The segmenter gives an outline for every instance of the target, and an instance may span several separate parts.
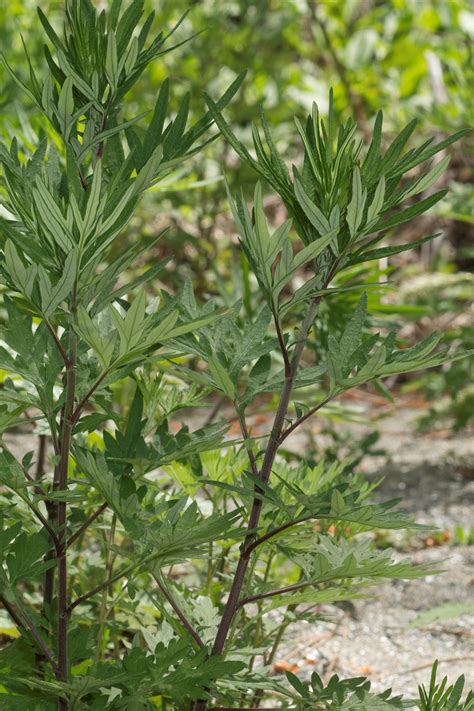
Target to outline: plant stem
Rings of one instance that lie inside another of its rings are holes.
[[[203,641],[200,636],[186,617],[176,602],[164,583],[160,578],[160,574],[151,573],[160,591],[170,605],[184,627],[193,638],[197,644],[199,648],[203,648],[205,646]]]
[[[103,641],[107,607],[107,597],[110,591],[110,583],[113,573],[114,556],[111,550],[115,537],[116,523],[117,519],[116,514],[113,514],[108,543],[106,540],[106,578],[108,579],[109,585],[103,589],[99,618],[99,630],[97,639],[96,660],[97,664],[101,659],[103,648]]]
[[[279,441],[279,445],[298,427],[332,400],[333,396],[334,395],[330,395],[303,415],[295,420],[289,427],[282,432]]]
[[[20,628],[24,628],[24,625],[19,615],[16,611],[12,604],[8,602],[4,596],[0,595],[0,602],[3,606],[12,619],[15,624]]]
[[[246,422],[245,415],[236,403],[236,411],[240,427],[244,441],[245,441],[246,449],[249,460],[254,476],[257,477],[258,475],[258,469],[257,464],[254,453],[249,442],[250,436],[247,426]]]
[[[220,397],[215,403],[208,416],[204,422],[204,426],[210,425],[214,422],[215,418],[224,404],[225,402],[225,397]]]
[[[14,606],[2,596],[0,596],[0,601],[17,626],[23,629],[28,629],[32,637],[43,655],[48,661],[53,669],[54,673],[58,676],[58,668],[54,660],[52,651],[43,639],[40,634],[34,623],[22,607],[20,606],[19,611],[15,610]]]
[[[70,333],[70,353],[66,364],[65,383],[65,402],[61,420],[60,457],[55,476],[55,491],[66,493],[68,485],[68,468],[74,425],[72,419],[75,403],[76,381],[77,339],[72,326],[72,321],[75,317],[76,305],[76,295],[74,290],[72,297]],[[65,500],[60,500],[57,505],[57,520],[59,544],[57,556],[58,560],[58,606],[57,629],[58,663],[58,679],[64,682],[68,681],[69,672],[68,655],[68,625],[69,617],[67,597],[67,530],[67,504]],[[68,702],[61,698],[58,702],[58,710],[63,711],[69,708]]]
[[[306,515],[292,521],[287,522],[269,531],[258,538],[254,539],[247,549],[249,553],[256,549],[256,548],[280,533],[294,526],[312,519],[314,517],[311,515]]]
[[[122,568],[109,579],[107,579],[90,590],[84,593],[78,597],[71,603],[67,609],[69,616],[74,609],[74,608],[86,601],[102,590],[118,580],[144,565],[155,560],[159,557],[160,553],[153,553],[129,565]]]
[[[45,323],[49,332],[51,335],[54,341],[58,351],[66,367],[70,365],[70,361],[69,357],[61,343],[54,329],[51,325],[47,319],[45,319]]]
[[[85,406],[91,397],[107,376],[109,374],[109,370],[107,368],[97,379],[91,387],[78,404],[75,410],[71,414],[71,421],[74,426],[79,419]]]
[[[280,626],[266,662],[268,665],[272,664],[286,629],[289,625],[289,622],[284,621]],[[287,611],[290,611],[291,609],[295,609],[296,606],[288,606]]]
[[[45,462],[46,450],[47,439],[45,434],[40,434],[38,440],[38,451],[36,465],[35,478],[37,481],[41,480],[44,473],[45,466]]]
[[[139,564],[132,564],[114,574],[110,580],[108,579],[94,587],[94,588],[78,597],[69,605],[68,610],[69,614],[79,605],[86,601],[102,590],[126,575],[139,565],[141,565],[141,561]]]
[[[284,386],[273,424],[259,476],[260,481],[264,484],[268,483],[279,445],[279,441],[283,428],[289,405],[294,380],[301,358],[309,331],[314,320],[321,298],[313,300],[307,312],[291,359],[290,366],[286,373]],[[262,508],[262,498],[256,497],[253,501],[247,529],[249,531],[242,546],[240,555],[229,594],[215,639],[211,654],[218,655],[222,653],[234,615],[239,605],[239,600],[250,559],[251,552],[249,547],[253,540],[254,534],[249,532],[257,530]],[[194,711],[205,711],[207,704],[207,700],[200,700],[195,703]],[[261,493],[257,484],[255,493]]]
[[[206,588],[206,593],[209,594],[212,581],[213,573],[213,541],[210,541],[208,545],[209,555],[207,567]]]
[[[247,597],[240,600],[238,604],[239,608],[247,604],[259,601],[260,600],[286,593],[291,592],[297,591],[306,587],[315,586],[315,580],[300,583],[296,583],[285,587]]]
[[[291,365],[287,349],[282,331],[279,317],[277,312],[273,309],[273,315],[275,327],[279,344],[280,350],[282,354],[284,362],[285,374],[289,373],[291,369]]]
[[[67,541],[67,546],[69,547],[77,540],[78,540],[91,524],[105,511],[108,506],[108,502],[104,502],[101,506],[97,508],[75,532],[75,533],[71,535]]]

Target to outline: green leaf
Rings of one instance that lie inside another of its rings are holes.
[[[292,263],[293,272],[300,268],[306,263],[318,257],[334,239],[337,234],[337,230],[332,229],[328,233],[324,234],[314,242],[306,246],[294,256]]]
[[[155,326],[152,329],[147,335],[147,344],[152,345],[158,342],[162,342],[176,337],[193,329],[189,324],[176,327],[179,316],[179,309],[174,309],[169,313]]]
[[[214,379],[216,386],[221,390],[232,400],[234,400],[236,396],[236,389],[229,374],[216,355],[209,359],[209,368]]]
[[[382,369],[385,363],[387,355],[386,350],[384,346],[379,346],[362,368],[358,371],[357,375],[349,379],[349,380],[353,385],[365,382],[375,377],[383,372]]]
[[[210,314],[173,327],[166,331],[162,329],[158,332],[160,340],[167,340],[174,339],[191,332],[197,332],[198,330],[203,328],[226,316],[230,312],[227,310]],[[173,312],[173,316],[177,316],[177,312]]]
[[[38,5],[36,9],[37,10],[38,16],[45,30],[48,37],[55,47],[59,50],[64,50],[64,46],[49,22],[46,16],[42,10]]]
[[[146,300],[145,290],[141,289],[135,297],[122,322],[123,344],[121,344],[121,351],[125,352],[134,346],[142,335],[145,316]]]
[[[411,361],[400,360],[387,363],[380,368],[380,376],[386,376],[401,373],[405,373],[439,366],[445,363],[450,363],[470,357],[474,354],[474,348],[451,354],[445,352],[433,355],[425,359],[418,359]]]
[[[86,241],[98,218],[99,209],[102,184],[102,162],[98,161],[96,165],[91,186],[88,195],[87,205],[82,224],[80,225],[82,233],[81,238],[81,244]]]
[[[71,294],[77,275],[77,250],[72,250],[66,258],[63,269],[62,275],[55,286],[48,289],[47,294],[42,293],[41,308],[46,318],[50,317],[58,306],[63,301]]]
[[[107,42],[106,61],[105,66],[106,74],[112,89],[116,89],[118,82],[118,60],[116,36],[114,31],[110,30],[107,36]]]
[[[472,606],[470,603],[454,602],[449,602],[429,609],[422,612],[416,616],[409,626],[417,628],[434,623],[443,622],[450,619],[457,618],[465,614],[470,614],[472,611]]]
[[[73,87],[73,82],[70,76],[65,80],[60,92],[59,96],[58,107],[60,113],[64,120],[65,120],[73,114],[74,110]]]
[[[380,162],[380,151],[382,138],[383,115],[382,111],[378,111],[376,117],[374,125],[372,140],[363,165],[363,170],[364,174],[367,178],[368,184],[372,184],[372,179],[374,175],[378,173]]]
[[[116,37],[117,51],[119,55],[122,55],[131,38],[134,31],[143,13],[144,0],[134,0],[127,8],[123,14],[117,26]]]
[[[169,80],[165,79],[160,89],[156,102],[152,119],[147,130],[144,142],[144,146],[150,145],[154,147],[160,143],[163,131],[169,99]]]
[[[252,157],[241,141],[239,141],[228,125],[218,107],[211,97],[205,94],[205,98],[212,116],[221,133],[242,159],[247,163],[252,166],[261,174],[265,176],[269,174],[262,170],[257,162]]]
[[[332,228],[328,220],[317,205],[308,197],[300,180],[296,178],[294,186],[296,197],[306,216],[318,232],[321,236],[331,232]]]
[[[104,142],[109,138],[124,131],[142,119],[148,112],[145,112],[129,120],[105,130],[98,132],[92,139],[85,142],[78,154],[77,159],[79,162],[87,153],[89,151],[97,145]]]
[[[0,53],[0,59],[8,73],[13,80],[30,99],[34,105],[38,106],[38,102],[37,98],[31,90],[21,81],[17,75],[13,70],[7,61],[3,53]]]
[[[9,572],[10,582],[12,586],[23,580],[28,580],[36,577],[57,564],[54,560],[43,561],[43,557],[50,549],[50,545],[47,537],[41,533],[31,534],[21,533],[10,547],[6,561]]]
[[[162,161],[163,155],[163,148],[160,144],[153,152],[151,156],[139,172],[134,182],[134,194],[138,195],[140,193],[148,189],[157,176],[159,167]]]
[[[384,155],[382,163],[382,169],[385,174],[390,170],[395,163],[414,130],[418,122],[417,119],[412,119],[394,140]]]
[[[6,448],[4,448],[0,453],[0,482],[5,486],[17,491],[26,489],[26,480],[24,472],[18,461],[15,458]]]
[[[107,338],[103,338],[101,333],[92,320],[84,306],[80,304],[77,310],[77,320],[75,326],[77,332],[91,348],[95,351],[105,369],[110,365],[116,341],[115,334],[110,334]]]
[[[75,246],[67,222],[57,204],[42,179],[38,176],[35,182],[35,186],[32,190],[32,194],[38,213],[42,225],[49,236],[52,245],[57,245],[67,254]]]
[[[339,345],[342,362],[349,365],[351,356],[359,346],[362,340],[363,327],[367,317],[367,295],[365,292],[361,297],[354,313],[344,330]]]
[[[384,203],[385,193],[385,179],[383,175],[377,185],[374,195],[373,199],[368,209],[367,214],[367,226],[369,229],[372,223],[378,216],[382,211]]]
[[[349,227],[350,234],[352,239],[356,239],[360,227],[363,219],[367,193],[367,191],[363,188],[360,169],[356,166],[353,173],[352,190],[352,194],[351,201],[348,206],[347,211],[346,220]]]
[[[356,252],[353,256],[351,256],[347,264],[349,266],[369,261],[376,260],[404,252],[418,247],[427,242],[440,236],[442,233],[437,233],[414,241],[412,242],[399,245],[388,246],[374,250]]]
[[[5,265],[14,285],[20,293],[23,293],[27,298],[31,298],[32,293],[37,272],[37,266],[34,264],[25,267],[12,241],[7,239],[4,247]]]
[[[443,140],[420,153],[416,153],[414,158],[412,160],[404,161],[403,166],[404,172],[407,172],[421,163],[427,160],[437,153],[441,152],[450,145],[469,133],[471,129],[467,128],[464,128],[447,137]]]
[[[312,605],[329,604],[341,601],[344,601],[361,597],[355,590],[349,590],[339,589],[334,587],[325,590],[309,589],[302,592],[280,595],[270,599],[270,604],[265,604],[265,612],[269,612],[272,610],[277,609],[283,606]]]
[[[405,209],[386,219],[382,219],[374,228],[374,231],[390,229],[404,223],[425,212],[447,195],[448,190],[442,190]]]
[[[418,180],[414,184],[403,197],[406,199],[412,196],[423,192],[431,187],[436,182],[438,178],[445,170],[449,164],[450,160],[450,156],[445,156],[442,160],[437,163],[432,169]]]

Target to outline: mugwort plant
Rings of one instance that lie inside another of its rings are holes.
[[[427,192],[447,165],[448,157],[430,166],[429,161],[464,133],[405,150],[416,124],[413,120],[385,150],[379,112],[369,146],[359,139],[355,122],[339,123],[331,96],[328,115],[323,120],[315,106],[305,123],[295,122],[303,160],[291,170],[278,152],[264,114],[253,130],[254,154],[239,141],[222,114],[244,80],[240,75],[195,123],[189,124],[189,96],[185,96],[173,118],[169,118],[169,81],[163,82],[151,113],[131,116],[128,96],[149,64],[171,50],[174,31],[151,36],[154,15],[142,20],[144,0],[111,1],[109,11],[97,10],[90,0],[66,0],[64,33],[58,35],[40,7],[37,14],[47,36],[41,73],[26,54],[29,76],[27,80],[3,58],[4,66],[35,109],[36,144],[18,135],[0,145],[2,206],[0,229],[2,298],[0,419],[1,433],[0,600],[15,629],[0,652],[0,708],[9,709],[257,709],[268,700],[290,709],[397,709],[419,703],[372,691],[366,678],[322,680],[315,672],[310,681],[269,673],[288,625],[298,620],[318,621],[321,606],[357,597],[365,586],[381,579],[422,577],[434,571],[376,549],[370,530],[417,527],[393,502],[371,504],[372,486],[357,473],[351,460],[312,462],[281,455],[282,447],[296,430],[350,388],[373,382],[384,394],[386,377],[436,366],[465,356],[442,349],[436,334],[409,348],[400,348],[396,332],[373,332],[368,305],[371,287],[354,267],[413,248],[437,235],[407,244],[379,246],[389,231],[434,206],[447,191]],[[138,268],[155,242],[123,238],[143,196],[220,134],[281,199],[289,218],[274,230],[263,212],[262,184],[257,182],[251,208],[243,195],[228,195],[247,269],[255,288],[248,298],[223,307],[216,299],[199,304],[188,281],[177,294],[163,290],[152,300],[146,286],[167,278],[165,260]],[[214,393],[233,410],[241,432],[236,439],[227,435],[228,421],[198,421],[206,398]],[[253,405],[270,396],[276,404],[268,434],[254,437],[247,419]],[[459,708],[463,680],[452,691],[421,690],[422,709]],[[323,304],[336,298],[353,310],[341,326],[326,323],[327,339],[318,343]],[[321,394],[314,402],[304,398],[310,385]],[[23,452],[15,445],[15,433],[28,443]],[[472,694],[461,708],[472,708]]]

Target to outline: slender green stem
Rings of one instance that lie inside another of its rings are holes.
[[[213,576],[213,543],[214,542],[210,541],[208,547],[208,552],[209,550],[208,557],[207,569],[206,584],[206,588],[207,594],[209,594]]]
[[[111,580],[113,573],[113,568],[115,557],[112,551],[115,535],[117,518],[114,512],[112,519],[108,541],[105,542],[106,548],[106,576],[108,579],[109,585],[103,588],[102,597],[99,614],[99,628],[95,658],[97,664],[101,659],[104,646],[104,632],[107,609],[107,598],[110,591]]]
[[[235,403],[235,407],[237,416],[244,441],[247,453],[252,470],[253,475],[258,478],[258,468],[254,453],[251,447],[250,440],[250,435],[248,430],[244,412]]]
[[[268,657],[264,657],[264,665],[268,667],[272,665],[284,634],[290,623],[288,619],[288,613],[296,610],[297,606],[296,604],[292,604],[286,607],[286,614],[282,622],[279,627],[269,654]],[[259,709],[263,696],[263,689],[257,689],[252,699],[252,703],[255,709]],[[302,572],[300,572],[300,581],[302,578]]]
[[[269,665],[272,664],[275,658],[278,649],[284,634],[286,630],[290,623],[286,621],[280,625],[269,655],[265,662]]]

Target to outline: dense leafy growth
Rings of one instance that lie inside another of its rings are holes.
[[[434,335],[409,349],[401,348],[395,332],[374,334],[367,307],[367,285],[358,280],[340,281],[351,267],[411,248],[417,243],[375,248],[391,229],[432,207],[446,191],[426,194],[448,163],[426,164],[463,134],[405,149],[415,126],[412,121],[384,151],[381,114],[377,115],[372,140],[365,146],[354,122],[340,123],[330,95],[328,119],[322,119],[315,105],[305,124],[295,124],[302,144],[303,163],[289,171],[262,112],[263,135],[254,128],[254,158],[222,116],[244,79],[240,75],[198,121],[188,127],[189,97],[184,97],[173,119],[168,118],[169,84],[163,81],[152,115],[130,115],[127,96],[150,63],[169,49],[173,31],[151,38],[153,15],[142,21],[143,3],[113,0],[108,11],[98,11],[89,0],[68,0],[63,36],[57,34],[40,8],[38,16],[47,36],[45,79],[30,61],[26,84],[4,59],[8,71],[43,116],[44,135],[35,146],[14,138],[0,147],[2,168],[1,279],[6,320],[1,332],[0,367],[9,374],[0,392],[1,464],[0,598],[15,627],[14,639],[0,653],[0,708],[63,709],[189,709],[257,707],[269,697],[292,709],[399,709],[415,704],[386,692],[375,695],[366,679],[310,679],[271,676],[270,666],[289,620],[319,620],[322,606],[360,596],[363,587],[387,578],[411,578],[435,573],[433,569],[398,560],[374,546],[370,530],[417,527],[392,502],[371,504],[372,487],[354,471],[354,461],[291,464],[279,455],[283,442],[307,419],[351,387],[374,381],[386,393],[383,378],[463,358],[465,353],[449,353]],[[196,299],[189,281],[173,294],[164,289],[151,301],[146,289],[165,269],[160,261],[124,285],[123,274],[140,256],[140,247],[121,248],[121,238],[142,196],[219,133],[281,198],[290,218],[273,231],[268,225],[258,182],[250,210],[243,195],[229,198],[247,265],[261,289],[261,302],[250,309],[238,298],[227,305]],[[340,328],[328,323],[327,347],[320,346],[313,328],[322,302],[359,291],[360,300]],[[213,392],[233,409],[241,432],[232,440],[227,422],[195,422],[204,398]],[[267,392],[276,395],[277,404],[269,434],[253,438],[247,419],[248,409]],[[462,681],[452,689],[437,688],[434,676],[429,690],[420,690],[421,709],[455,708],[462,696]],[[40,450],[20,455],[10,443],[9,431],[19,427],[38,434]],[[309,405],[292,400],[316,384],[322,397]],[[275,626],[272,610],[284,608],[283,622]],[[114,397],[120,386],[127,396],[122,408]]]

